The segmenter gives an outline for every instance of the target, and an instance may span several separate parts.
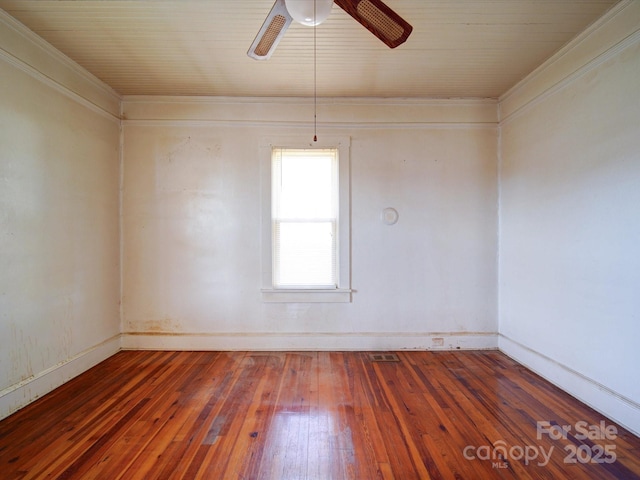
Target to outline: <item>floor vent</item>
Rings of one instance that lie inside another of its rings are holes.
[[[396,353],[369,353],[369,360],[373,362],[399,362],[400,360]]]

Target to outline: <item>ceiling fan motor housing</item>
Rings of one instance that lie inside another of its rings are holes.
[[[297,22],[307,26],[316,26],[323,22],[329,16],[333,4],[333,0],[285,0],[285,3],[287,10],[293,19]]]

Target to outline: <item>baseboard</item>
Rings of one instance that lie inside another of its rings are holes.
[[[640,437],[640,404],[630,399],[552,359],[501,334],[498,339],[499,350],[597,411],[619,424],[636,435]]]
[[[148,333],[122,333],[122,349],[139,350],[219,350],[224,351],[263,350],[277,351],[288,350],[370,351],[415,349],[419,350],[458,350],[497,349],[498,343],[497,333],[482,332],[388,333],[226,333],[204,334]]]
[[[91,347],[61,363],[51,367],[28,378],[19,383],[0,391],[0,419],[4,418],[46,394],[113,355],[120,350],[120,335],[116,335],[95,346]]]

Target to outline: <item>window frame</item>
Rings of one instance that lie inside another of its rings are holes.
[[[260,150],[261,176],[261,259],[262,265],[261,294],[264,303],[351,303],[350,272],[350,253],[351,249],[350,230],[350,137],[336,136],[322,138],[315,142],[309,142],[308,138],[304,138],[299,137],[271,137],[261,142]],[[272,182],[272,153],[275,148],[284,149],[323,149],[332,148],[338,150],[338,227],[336,288],[282,288],[273,285]]]

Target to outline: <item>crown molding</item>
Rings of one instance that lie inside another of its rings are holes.
[[[506,104],[521,94],[527,96],[526,88],[535,88],[534,83],[538,81],[554,67],[562,68],[560,63],[567,58],[596,34],[615,21],[626,20],[625,10],[629,8],[637,8],[640,3],[633,0],[622,0],[599,19],[587,28],[526,77],[498,98],[498,117],[501,125],[515,118],[540,102],[571,84],[581,77],[617,55],[622,51],[640,40],[640,28],[620,39],[611,39],[611,45],[602,52],[572,71],[560,72],[561,78],[551,82],[538,91],[530,94],[531,98],[525,99],[522,104],[510,109],[506,108]]]
[[[17,35],[29,45],[36,50],[43,53],[57,64],[86,84],[100,96],[104,97],[108,101],[120,106],[122,98],[117,92],[104,82],[89,72],[70,58],[4,11],[0,9],[0,28],[4,28]],[[106,106],[102,106],[76,91],[61,79],[57,79],[53,74],[44,72],[42,68],[19,57],[4,46],[0,45],[0,58],[11,64],[36,79],[52,87],[95,111],[101,112],[112,118],[118,118],[117,114],[109,110]]]

